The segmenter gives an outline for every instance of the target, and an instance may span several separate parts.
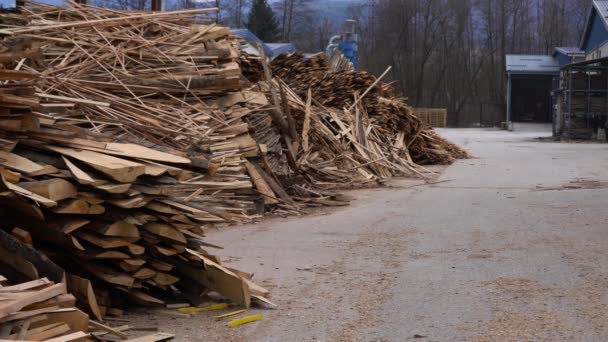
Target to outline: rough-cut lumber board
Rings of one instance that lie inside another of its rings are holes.
[[[89,280],[72,274],[67,274],[67,282],[68,290],[76,297],[79,304],[81,308],[86,308],[88,312],[92,313],[96,319],[101,320],[103,319],[103,317],[100,310],[91,284]]]
[[[114,329],[113,328],[98,322],[91,320],[89,322],[89,326],[93,327],[93,329],[97,330],[101,330],[125,339],[128,338],[128,335],[118,330]]]
[[[293,200],[279,184],[269,175],[260,167],[255,163],[250,164],[256,169],[258,173],[266,182],[272,189],[275,193],[279,195],[280,199],[286,203],[294,205],[296,204]]]
[[[205,277],[208,283],[203,285],[207,285],[227,298],[247,309],[250,305],[250,291],[246,282],[238,275],[208,258],[193,250],[187,249],[187,252],[191,255],[201,260],[204,265],[206,270],[202,276]],[[188,276],[192,276],[191,272]]]
[[[48,318],[44,321],[49,323],[58,322],[63,322],[67,323],[70,327],[70,333],[81,332],[88,332],[88,323],[89,319],[88,315],[81,311],[75,308],[67,308],[65,309],[61,309],[51,312],[44,314]]]
[[[12,170],[29,175],[36,174],[44,170],[44,167],[27,159],[16,154],[3,151],[0,151],[0,165]]]
[[[69,200],[62,201],[58,207],[52,208],[53,211],[60,214],[78,214],[82,215],[93,214],[102,214],[105,212],[105,208],[103,206],[95,204],[90,204],[89,202],[79,199],[67,199]]]
[[[127,274],[116,271],[116,270],[98,263],[84,262],[79,261],[78,264],[88,271],[100,279],[110,284],[122,286],[129,288],[133,287],[135,279]]]
[[[42,279],[38,279],[18,284],[9,286],[5,286],[0,288],[0,293],[9,292],[19,292],[29,290],[38,287],[51,284],[51,280],[50,282],[47,278],[40,278]],[[2,277],[5,281],[6,281],[6,278]]]
[[[51,307],[56,306],[60,308],[70,308],[74,307],[76,302],[76,298],[71,294],[67,294],[63,295],[60,295],[54,298],[48,300],[44,302],[37,303],[30,305],[22,310],[31,310]]]
[[[11,171],[4,168],[0,167],[0,173],[4,178],[7,182],[13,183],[17,183],[19,182],[21,178],[21,174],[20,173]]]
[[[253,165],[247,161],[245,165],[250,176],[258,192],[263,195],[263,199],[265,204],[270,205],[279,203],[276,197],[276,195],[268,184]]]
[[[65,335],[50,339],[45,340],[45,342],[81,342],[90,341],[86,338],[89,336],[85,332],[79,331],[80,332],[76,332]]]
[[[125,143],[121,143],[109,142],[103,153],[135,158],[139,158],[164,163],[185,164],[189,164],[191,163],[190,159],[148,148],[140,145]]]
[[[47,313],[56,310],[60,308],[59,306],[55,305],[56,306],[44,307],[44,308],[22,311],[26,309],[20,309],[23,310],[9,315],[0,319],[0,324],[9,321],[20,320],[25,319]],[[28,305],[28,307],[30,306],[32,305]]]
[[[41,341],[49,339],[67,333],[70,329],[69,324],[54,323],[58,326],[53,327],[53,328],[32,334],[30,334],[31,331],[26,334],[26,338],[36,341]]]
[[[80,230],[74,233],[76,236],[81,239],[104,249],[110,249],[114,248],[125,247],[131,244],[131,242],[120,238],[104,237],[98,236],[93,233],[90,233],[84,230]]]
[[[183,244],[187,243],[185,236],[180,231],[168,224],[162,223],[148,223],[143,226],[144,229],[151,233],[163,238]]]
[[[69,148],[54,146],[46,146],[50,150],[59,153],[63,155],[77,159],[97,170],[107,175],[118,182],[129,183],[134,182],[138,176],[145,174],[145,166],[141,164],[122,159],[96,152],[84,150],[78,150]]]
[[[86,226],[87,229],[91,229],[104,236],[117,237],[128,238],[129,242],[134,242],[140,239],[141,236],[138,228],[133,224],[123,220],[112,223],[96,222]]]
[[[2,177],[1,179],[0,186],[0,190],[4,190],[8,189],[20,195],[30,199],[47,207],[53,207],[57,206],[57,202],[47,198],[39,195],[29,190],[23,188],[15,184],[10,183],[6,182]]]
[[[39,195],[54,201],[60,201],[71,197],[76,195],[78,191],[76,187],[71,183],[65,180],[58,178],[54,178],[46,180],[27,182],[22,182],[17,185],[21,187],[31,191]]]
[[[33,294],[32,295],[24,296],[18,299],[7,302],[0,302],[0,318],[3,318],[7,316],[11,313],[19,310],[28,305],[49,299],[61,294],[66,294],[66,289],[65,284],[61,283],[52,285]]]
[[[62,157],[66,165],[76,180],[81,184],[87,185],[91,185],[100,186],[108,182],[104,180],[98,180],[94,179],[88,174],[84,171],[78,167],[68,159],[62,155]]]

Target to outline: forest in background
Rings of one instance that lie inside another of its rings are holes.
[[[293,42],[301,51],[314,52],[323,51],[331,36],[340,33],[343,19],[347,17],[357,19],[361,67],[377,75],[383,72],[389,64],[394,67],[386,79],[393,82],[396,89],[405,96],[413,106],[447,108],[450,126],[467,126],[479,124],[486,126],[498,125],[504,117],[506,87],[505,54],[550,54],[555,46],[578,46],[592,0],[361,0],[357,1],[277,0],[268,2],[277,19],[278,31],[275,42]],[[172,0],[166,9],[175,9],[217,5],[221,9],[218,18],[221,23],[233,27],[246,27],[252,0]],[[123,9],[143,9],[149,7],[150,0],[94,0],[95,4]]]

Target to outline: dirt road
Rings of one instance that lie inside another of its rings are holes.
[[[334,213],[300,218],[275,219],[256,225],[230,228],[209,234],[210,241],[227,247],[219,253],[228,265],[257,272],[255,279],[271,289],[279,308],[275,310],[255,310],[264,314],[264,321],[232,329],[212,320],[212,314],[202,314],[193,319],[156,317],[146,321],[162,330],[177,333],[180,341],[473,341],[608,341],[608,152],[608,145],[550,143],[531,140],[540,134],[465,129],[441,131],[444,135],[464,146],[479,158],[460,161],[446,169],[436,184],[415,186],[411,181],[397,181],[394,188],[357,191],[352,205]]]

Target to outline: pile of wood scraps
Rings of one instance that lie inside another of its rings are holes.
[[[9,36],[3,43],[7,46],[27,43],[37,48],[38,53],[16,61],[17,68],[39,75],[41,80],[36,85],[36,94],[49,105],[43,105],[44,111],[60,123],[80,124],[115,137],[127,136],[143,138],[156,144],[178,148],[186,148],[206,140],[213,132],[212,123],[224,124],[216,108],[207,104],[204,99],[211,96],[241,89],[240,51],[228,28],[215,25],[196,24],[194,19],[196,14],[207,13],[211,9],[200,9],[166,12],[123,12],[76,4],[66,7],[58,7],[31,2],[22,9],[24,17],[29,21],[26,26],[4,27],[0,33]]]
[[[379,132],[378,136],[385,140],[383,145],[392,140],[391,146],[401,155],[409,155],[413,162],[420,165],[429,164],[448,164],[458,159],[471,157],[463,149],[438,136],[431,127],[422,123],[412,112],[412,108],[407,105],[406,99],[396,96],[391,86],[364,71],[355,71],[336,56],[332,56],[332,60],[328,61],[326,56],[320,55],[308,59],[302,54],[298,52],[279,56],[272,61],[273,74],[292,88],[295,93],[304,98],[310,89],[313,98],[321,105],[342,112],[351,120],[357,116],[357,112],[367,112],[370,128]],[[379,173],[380,178],[385,176]]]
[[[0,250],[12,250],[12,256],[3,260],[15,275],[30,279],[42,274],[57,282],[65,278],[80,307],[99,319],[129,304],[150,305],[164,305],[165,299],[180,296],[194,303],[207,293],[213,291],[246,308],[254,301],[267,304],[269,292],[251,282],[251,274],[223,267],[219,259],[207,252],[207,248],[221,248],[205,241],[204,228],[215,223],[232,222],[248,218],[247,211],[235,193],[245,191],[244,197],[253,190],[250,179],[228,179],[224,176],[210,176],[207,168],[198,168],[195,164],[203,162],[199,159],[191,159],[174,151],[165,152],[134,143],[120,143],[97,138],[81,128],[51,120],[37,111],[39,100],[32,87],[33,75],[24,71],[0,70],[0,80],[4,84],[0,91],[0,195],[1,211]],[[218,206],[196,203],[199,196],[214,197],[217,193]],[[222,200],[225,189],[232,193],[228,202]],[[31,251],[20,244],[33,244]]]

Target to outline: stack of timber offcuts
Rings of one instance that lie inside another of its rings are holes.
[[[78,300],[78,305],[99,319],[116,308],[131,303],[150,305],[163,305],[165,300],[180,296],[194,303],[200,300],[202,294],[214,291],[247,308],[253,300],[267,303],[268,292],[250,281],[251,275],[223,267],[218,258],[208,253],[206,248],[221,248],[205,241],[203,227],[210,223],[232,221],[236,215],[225,210],[205,206],[189,201],[203,188],[218,192],[224,188],[251,188],[251,181],[201,182],[197,180],[206,176],[206,170],[198,169],[192,160],[176,152],[170,153],[136,144],[119,142],[95,136],[83,129],[63,122],[59,123],[50,116],[41,112],[42,106],[34,88],[35,75],[26,71],[0,70],[0,176],[0,226],[26,242],[33,243],[35,253],[20,253],[17,263],[9,265],[14,277],[34,278],[43,275],[56,282],[67,279],[67,284]],[[182,198],[166,188],[175,187],[183,191],[183,185],[194,193]],[[15,247],[0,238],[0,250]],[[15,262],[15,257],[3,258],[2,262]],[[51,260],[41,261],[40,251]]]
[[[13,285],[8,285],[5,278],[0,274],[0,340],[39,341],[59,342],[82,341],[87,337],[89,319],[87,315],[74,307],[76,299],[73,295],[67,293],[66,285],[62,283],[55,283],[45,278],[38,279]]]

